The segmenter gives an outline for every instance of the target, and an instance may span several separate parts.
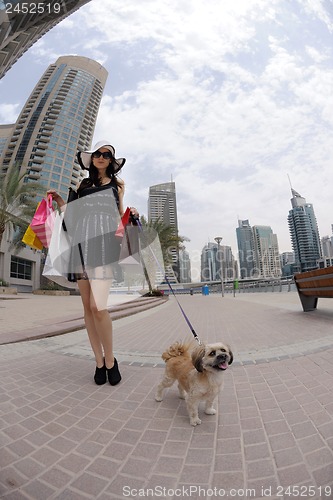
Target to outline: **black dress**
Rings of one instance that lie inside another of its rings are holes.
[[[113,266],[118,263],[120,251],[120,239],[114,235],[120,221],[119,208],[119,198],[117,184],[112,180],[107,184],[99,187],[93,186],[85,187],[78,193],[71,191],[65,213],[64,222],[71,245],[71,252],[69,266],[68,280],[73,282],[79,279],[111,279],[113,275]]]

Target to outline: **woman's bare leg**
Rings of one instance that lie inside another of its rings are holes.
[[[112,321],[109,313],[107,310],[107,304],[111,282],[107,280],[79,280],[78,284],[84,308],[84,317],[90,343],[95,356],[97,366],[102,367],[104,363],[104,357],[107,368],[112,368],[114,362],[112,336]]]
[[[114,364],[113,347],[113,338],[112,321],[109,313],[107,309],[107,304],[111,282],[108,280],[90,280],[91,294],[91,306],[93,313],[94,322],[96,331],[98,332],[99,340],[102,346],[104,353],[106,368],[112,368]]]
[[[91,308],[91,288],[89,280],[78,280],[78,285],[84,310],[84,319],[89,339],[95,358],[97,367],[101,368],[104,364],[104,355],[98,332],[96,328],[93,311]]]

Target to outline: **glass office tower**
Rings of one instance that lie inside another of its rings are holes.
[[[178,228],[177,211],[175,182],[171,181],[171,182],[164,183],[152,186],[149,188],[148,211],[148,220],[153,222],[159,219],[167,226],[171,226],[174,230],[174,234],[178,235]],[[180,276],[179,257],[179,251],[177,247],[170,249],[172,261],[172,269],[178,281]]]
[[[272,230],[270,226],[263,226],[255,225],[253,228],[253,232],[255,244],[256,256],[256,260],[258,267],[260,277],[265,278],[280,278],[282,273],[281,268],[277,236]]]
[[[15,164],[23,172],[27,173],[26,182],[36,180],[42,183],[46,188],[55,188],[66,200],[69,186],[75,187],[82,178],[83,172],[76,159],[77,150],[90,149],[98,111],[108,73],[99,63],[88,58],[75,56],[63,56],[49,66],[35,87],[22,110],[3,149],[3,158],[1,169],[5,172],[11,164]]]
[[[252,228],[248,220],[238,220],[238,228],[237,226],[236,231],[238,250],[238,254],[240,270],[240,275],[241,279],[258,277],[259,273],[256,258],[255,243]]]
[[[317,268],[317,260],[321,258],[321,249],[319,232],[313,206],[309,203],[298,193],[292,188],[292,198],[291,200],[292,208],[289,212],[288,219],[289,228],[293,250],[295,254],[295,271],[302,272],[308,271]]]

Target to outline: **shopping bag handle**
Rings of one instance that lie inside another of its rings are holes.
[[[53,206],[53,199],[51,194],[47,195],[47,204],[49,208],[52,208]]]

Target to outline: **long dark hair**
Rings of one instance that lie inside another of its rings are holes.
[[[94,166],[92,160],[91,160],[89,168],[89,175],[87,178],[83,179],[79,186],[77,190],[78,193],[82,190],[88,187],[95,186],[101,186],[101,181],[99,177],[98,169]],[[120,183],[117,180],[116,176],[114,172],[114,167],[111,161],[106,169],[106,175],[109,179],[110,177],[111,182],[115,182],[119,187]]]

